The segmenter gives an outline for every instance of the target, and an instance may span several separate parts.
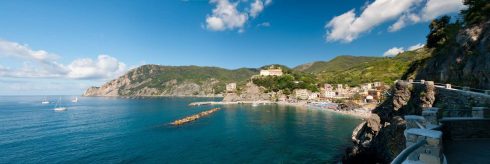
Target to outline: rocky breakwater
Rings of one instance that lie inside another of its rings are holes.
[[[186,117],[182,119],[176,120],[170,123],[170,125],[178,126],[181,125],[194,121],[203,117],[211,114],[221,109],[222,108],[214,108],[209,110],[208,110],[197,114]]]
[[[404,131],[406,128],[406,121],[403,119],[405,115],[420,115],[423,109],[432,106],[435,100],[435,88],[433,83],[427,82],[426,85],[414,85],[404,81],[398,81],[391,90],[391,95],[380,105],[373,110],[373,114],[362,123],[355,128],[352,135],[352,139],[354,146],[346,150],[346,154],[343,159],[343,163],[390,163],[405,147],[405,142]]]

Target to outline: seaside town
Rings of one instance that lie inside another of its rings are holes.
[[[314,91],[304,88],[295,88],[291,93],[287,94],[280,90],[276,92],[273,91],[265,93],[264,88],[253,83],[254,79],[273,78],[278,78],[286,75],[285,71],[281,68],[273,65],[265,69],[260,70],[260,74],[252,76],[249,83],[240,88],[237,83],[227,83],[225,89],[224,98],[222,102],[199,102],[191,103],[192,106],[201,105],[237,104],[251,104],[254,106],[261,104],[269,104],[274,103],[286,105],[305,106],[322,109],[327,109],[352,115],[362,117],[368,117],[377,104],[383,101],[390,86],[378,81],[370,83],[365,83],[358,86],[350,86],[346,84],[331,84],[325,83],[317,85],[318,90]],[[292,81],[296,84],[301,83],[301,81]]]

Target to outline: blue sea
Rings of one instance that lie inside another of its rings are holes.
[[[353,129],[361,121],[360,119],[323,110],[279,105],[266,105],[254,107],[250,105],[239,105],[217,106],[223,108],[211,115],[185,125],[176,127],[167,124],[173,121],[214,107],[209,106],[189,107],[189,103],[199,101],[221,100],[213,98],[142,98],[136,99],[93,97],[79,97],[79,103],[71,103],[72,96],[63,96],[61,103],[69,109],[61,112],[53,111],[54,104],[41,104],[43,96],[1,96],[0,101],[0,163],[334,163],[340,159],[346,147],[351,145],[350,137]],[[56,101],[59,96],[50,96],[49,101]]]

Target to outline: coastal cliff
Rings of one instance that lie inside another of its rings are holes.
[[[251,76],[257,73],[257,70],[244,68],[235,70],[229,70],[221,68],[211,67],[185,66],[174,67],[172,66],[146,65],[134,69],[116,79],[110,81],[99,87],[92,87],[87,89],[83,96],[208,96],[206,97],[222,96],[225,84],[231,82],[244,82]]]
[[[420,115],[423,109],[434,106],[443,109],[469,109],[476,106],[490,106],[490,97],[480,94],[474,94],[464,91],[458,91],[436,88],[433,81],[440,83],[444,83],[481,89],[490,89],[490,7],[490,3],[486,2],[476,5],[470,3],[468,9],[462,12],[463,22],[450,23],[450,17],[443,17],[433,21],[430,26],[431,30],[426,47],[411,53],[429,53],[428,57],[419,59],[413,62],[402,77],[402,79],[422,79],[431,81],[417,85],[403,81],[398,81],[391,89],[390,96],[373,111],[373,115],[354,129],[352,136],[354,146],[346,150],[346,154],[343,159],[343,163],[389,163],[406,147],[404,133],[406,126],[405,115]]]

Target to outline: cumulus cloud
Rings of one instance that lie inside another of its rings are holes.
[[[383,55],[383,56],[388,57],[392,57],[397,55],[403,52],[404,52],[404,48],[402,47],[394,47],[386,51]]]
[[[425,44],[419,43],[415,45],[409,47],[408,50],[411,51],[416,50],[423,47],[424,45],[425,47]]]
[[[124,63],[120,62],[115,58],[107,55],[99,55],[96,61],[89,58],[77,59],[66,67],[70,70],[67,75],[68,77],[78,79],[90,79],[109,78],[117,76],[123,74],[126,70],[126,66]]]
[[[326,40],[330,41],[351,42],[356,39],[362,34],[368,32],[374,28],[386,22],[396,20],[389,28],[388,30],[393,32],[401,29],[409,24],[417,23],[430,20],[442,15],[458,11],[464,8],[461,0],[376,0],[363,8],[362,12],[357,16],[355,9],[350,10],[340,15],[333,18],[325,24],[326,34]]]
[[[406,26],[411,24],[415,24],[421,22],[427,22],[433,20],[433,19],[443,15],[453,13],[461,10],[465,8],[461,0],[428,0],[426,4],[422,8],[418,10],[410,10],[402,15],[394,24],[390,26],[388,30],[391,32],[394,32],[399,30]]]
[[[258,24],[257,27],[269,27],[272,25],[268,22],[265,22]]]
[[[217,4],[216,5],[216,6],[213,10],[211,15],[207,16],[206,20],[207,28],[214,31],[222,31],[228,29],[242,29],[245,23],[248,19],[248,15],[246,13],[240,12],[237,9],[238,2],[236,3],[232,3],[227,0],[212,0],[209,2]]]
[[[391,48],[384,52],[383,56],[388,57],[392,57],[404,52],[405,52],[405,49],[402,47],[395,47]],[[424,46],[425,46],[424,44],[420,43],[413,45],[408,48],[407,50],[410,51],[416,50],[423,47]]]
[[[260,0],[256,0],[251,4],[251,8],[249,12],[250,16],[254,18],[256,17],[264,10],[265,6],[269,5],[272,1],[273,0],[266,0],[264,1]]]
[[[244,31],[244,27],[247,22],[251,18],[256,18],[264,9],[268,5],[273,1],[269,0],[257,0],[253,1],[250,5],[250,9],[248,11],[239,11],[237,7],[243,1],[231,2],[228,0],[211,0],[209,1],[217,6],[212,10],[212,14],[206,16],[206,28],[209,30],[216,31],[233,30],[238,29],[239,33]]]
[[[32,50],[29,46],[5,40],[0,40],[0,56],[14,59],[18,59],[22,61],[22,65],[18,68],[11,68],[3,66],[0,66],[0,76],[7,77],[34,78],[38,77],[41,78],[59,78],[82,79],[101,79],[112,78],[122,74],[127,70],[126,65],[115,58],[107,55],[99,55],[96,61],[88,58],[78,59],[74,60],[70,65],[64,65],[57,62],[59,56],[44,50]]]

